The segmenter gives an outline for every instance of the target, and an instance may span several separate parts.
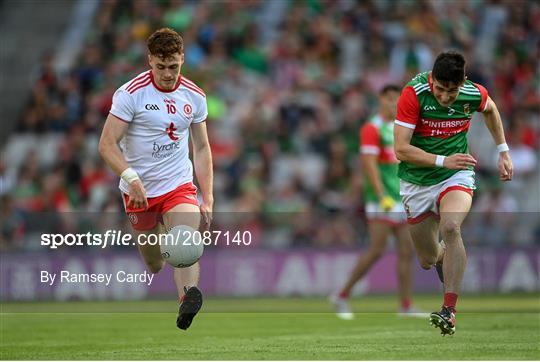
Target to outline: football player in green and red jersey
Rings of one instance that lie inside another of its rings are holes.
[[[402,91],[398,104],[394,132],[396,156],[401,162],[399,166],[400,192],[407,215],[410,231],[421,265],[425,270],[435,266],[444,285],[444,301],[440,311],[432,313],[430,317],[431,323],[440,329],[443,335],[455,333],[455,308],[466,264],[466,255],[460,228],[471,206],[473,192],[475,188],[474,167],[477,161],[468,153],[467,132],[474,112],[482,112],[487,127],[497,146],[499,154],[498,167],[501,181],[508,181],[512,179],[513,168],[505,138],[500,115],[495,104],[484,87],[468,80],[465,75],[465,59],[460,53],[450,51],[439,54],[431,71],[419,74],[410,81]],[[439,243],[439,231],[444,241]]]
[[[364,124],[360,131],[360,150],[365,178],[364,192],[366,204],[366,213],[370,242],[370,246],[366,253],[361,256],[343,288],[337,293],[330,296],[330,300],[334,304],[338,317],[342,319],[352,319],[353,315],[348,302],[349,296],[354,286],[369,270],[383,254],[389,235],[393,234],[396,240],[397,258],[397,272],[399,285],[400,309],[400,314],[407,316],[421,316],[411,305],[412,285],[411,279],[412,269],[412,242],[407,226],[405,213],[399,193],[398,162],[394,150],[394,137],[393,132],[397,101],[401,91],[400,87],[393,85],[387,85],[379,93],[379,112]]]

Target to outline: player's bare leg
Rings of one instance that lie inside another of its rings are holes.
[[[448,334],[453,334],[455,331],[455,308],[466,265],[467,258],[461,234],[461,225],[469,211],[472,203],[472,196],[465,192],[458,190],[448,192],[442,199],[439,208],[441,217],[440,224],[440,231],[446,243],[446,251],[444,255],[443,269],[444,271],[444,299],[441,311],[432,313],[430,320],[435,326],[440,328],[443,335]]]
[[[400,225],[393,228],[395,239],[396,237],[397,261],[398,291],[401,303],[401,309],[404,313],[411,309],[412,291],[412,261],[413,247],[411,237],[408,229],[406,225]]]
[[[175,268],[173,276],[178,293],[179,299],[181,300],[185,293],[185,287],[194,286],[198,285],[200,273],[200,268],[199,261],[189,267],[183,268]]]
[[[368,229],[370,237],[370,242],[369,247],[366,253],[360,256],[346,283],[337,295],[332,295],[330,299],[334,304],[339,318],[346,319],[352,319],[353,315],[348,305],[348,298],[354,286],[360,279],[364,277],[371,267],[382,255],[386,247],[387,239],[391,230],[386,223],[377,221],[370,221],[368,224]]]
[[[159,245],[155,245],[141,244],[137,244],[140,255],[151,273],[158,273],[162,268],[165,263],[161,255],[160,249]],[[157,224],[154,228],[144,231],[140,231],[134,230],[137,240],[141,234],[148,235],[154,234],[155,235],[159,235],[163,230],[161,225]]]
[[[444,253],[444,249],[439,241],[439,226],[437,221],[433,215],[416,224],[409,224],[409,230],[421,267],[427,270],[434,266],[439,261],[442,259]]]
[[[391,230],[387,223],[376,221],[370,221],[368,224],[368,229],[370,237],[370,243],[367,252],[360,257],[343,289],[341,291],[342,294],[349,295],[355,285],[368,271],[374,263],[378,261],[384,252],[386,247],[388,237]]]
[[[200,269],[198,262],[191,266],[186,268],[174,268],[174,279],[178,293],[180,302],[179,315],[177,319],[177,326],[181,329],[186,329],[190,326],[193,319],[200,309],[202,305],[202,294],[197,287],[199,281]],[[200,211],[197,205],[183,203],[176,206],[163,215],[163,219],[166,229],[169,230],[175,226],[182,225],[187,225],[198,231],[201,219]]]
[[[461,285],[466,264],[466,254],[461,234],[461,226],[470,209],[472,201],[472,196],[464,191],[449,191],[442,199],[440,203],[440,213],[441,217],[440,224],[440,231],[446,245],[446,252],[444,256],[443,268],[445,276],[445,281],[444,286],[445,292],[458,293]]]
[[[179,204],[163,215],[163,219],[166,230],[169,230],[175,226],[182,225],[186,225],[191,227],[196,230],[198,230],[200,223],[200,212],[198,206],[190,204]],[[197,285],[199,280],[199,262],[187,268],[174,268],[174,279],[178,292],[180,300],[184,294],[184,287]]]

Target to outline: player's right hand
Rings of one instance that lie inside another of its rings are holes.
[[[465,154],[460,153],[445,157],[443,167],[450,169],[462,170],[467,169],[475,166],[477,162],[470,154]]]
[[[145,211],[148,207],[148,203],[147,199],[146,192],[142,183],[141,180],[135,180],[129,184],[128,193],[129,197],[128,202],[128,207],[138,209],[143,208]]]

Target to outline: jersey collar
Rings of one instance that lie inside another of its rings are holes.
[[[173,89],[169,90],[164,89],[158,86],[154,79],[152,70],[151,72],[150,70],[150,75],[151,81],[154,87],[159,91],[164,93],[168,93],[173,92],[177,90],[181,83],[182,75],[180,75]]]

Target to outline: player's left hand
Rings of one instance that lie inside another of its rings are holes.
[[[386,195],[382,197],[379,202],[380,207],[382,208],[384,212],[388,212],[392,210],[395,206],[396,203],[390,196]]]
[[[202,204],[200,206],[200,210],[202,218],[201,227],[202,231],[208,231],[210,228],[212,220],[213,200],[208,201],[204,200]]]
[[[499,152],[498,167],[501,181],[508,181],[512,180],[513,174],[513,165],[509,152],[501,152],[500,154]]]

